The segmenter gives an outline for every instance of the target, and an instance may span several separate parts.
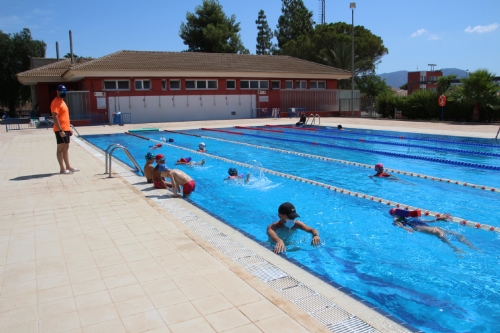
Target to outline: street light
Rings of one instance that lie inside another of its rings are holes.
[[[467,68],[466,73],[466,78],[469,77],[469,71]]]
[[[356,3],[351,1],[350,6],[350,7],[352,11],[352,37],[351,35],[352,43],[352,53],[351,74],[351,116],[354,116],[354,65],[354,55],[355,57],[354,50],[354,10],[356,7]]]

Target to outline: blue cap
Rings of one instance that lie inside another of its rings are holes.
[[[58,85],[56,90],[59,91],[65,91],[67,90],[65,86],[61,84],[59,85]]]
[[[160,174],[165,171],[169,171],[170,170],[166,164],[160,164],[158,167],[158,171]]]
[[[145,155],[145,159],[148,160],[155,159],[155,155],[153,153],[149,152]]]

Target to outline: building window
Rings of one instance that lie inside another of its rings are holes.
[[[285,83],[285,88],[288,89],[293,89],[293,81],[289,80],[288,79]]]
[[[247,80],[241,80],[240,83],[240,88],[243,89],[269,89],[269,82],[267,81]]]
[[[295,88],[298,89],[307,89],[307,82],[305,81],[296,81],[296,85]]]
[[[181,85],[180,80],[170,80],[169,83],[169,89],[172,90],[177,90],[181,89]]]
[[[150,80],[135,80],[135,90],[151,90],[151,84]]]
[[[433,92],[437,92],[437,88],[429,88],[429,91]]]
[[[104,81],[104,90],[130,90],[129,81],[127,80],[114,80],[110,81]]]
[[[273,88],[271,89],[281,89],[281,81],[273,81],[270,83],[272,83],[271,87]]]
[[[324,81],[310,81],[310,89],[326,89],[326,82]]]
[[[162,90],[166,90],[166,80],[164,80],[166,79],[162,80]]]
[[[226,89],[236,89],[236,84],[235,80],[227,80],[226,83]]]
[[[185,82],[186,86],[186,89],[198,89],[202,90],[207,89],[217,89],[218,85],[218,81],[216,80],[186,80]]]

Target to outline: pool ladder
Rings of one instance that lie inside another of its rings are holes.
[[[310,114],[310,115],[306,121],[306,125],[307,123],[311,117],[313,117],[311,122],[310,125],[315,125],[316,116],[318,119],[318,124],[320,127],[320,118],[319,114]]]
[[[137,173],[143,173],[142,169],[127,149],[123,146],[119,144],[115,143],[116,144],[112,144],[106,149],[105,156],[105,173],[109,173],[109,178],[112,178],[112,155],[114,151],[118,149],[122,149],[127,156],[134,165]]]
[[[75,131],[77,134],[79,138],[80,136],[80,134],[75,127],[71,124],[70,125],[71,129]]]

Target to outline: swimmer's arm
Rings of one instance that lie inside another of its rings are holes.
[[[313,245],[317,245],[319,244],[321,240],[320,239],[318,230],[310,227],[304,223],[300,221],[296,221],[295,224],[295,226],[303,230],[312,234],[313,235],[312,244]]]
[[[245,181],[248,182],[250,181],[250,173],[247,173],[247,175]]]
[[[177,193],[178,190],[178,186],[176,181],[174,175],[170,175],[172,176],[168,178],[172,179],[171,180],[173,195],[174,197],[178,197],[179,195]]]
[[[275,231],[278,227],[279,221],[268,226],[267,231],[268,236],[276,243],[274,250],[275,253],[278,253],[286,251],[286,248],[284,243],[282,239],[279,238]]]

